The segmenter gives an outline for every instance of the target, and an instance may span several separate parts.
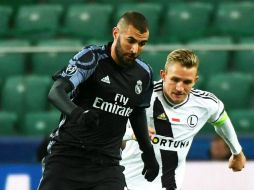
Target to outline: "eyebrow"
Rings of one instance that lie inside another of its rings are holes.
[[[183,79],[179,77],[175,76],[172,76],[171,79],[176,79],[186,82],[184,81],[188,82],[192,82],[194,80],[190,79]]]
[[[130,39],[134,40],[139,43],[148,42],[148,40],[145,40],[139,41],[135,38],[131,36],[129,36],[128,39]]]

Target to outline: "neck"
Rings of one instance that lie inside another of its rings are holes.
[[[175,103],[173,103],[167,96],[163,91],[163,95],[165,99],[169,104],[173,106],[177,104]]]

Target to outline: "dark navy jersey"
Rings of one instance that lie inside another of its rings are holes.
[[[70,82],[74,89],[71,96],[73,102],[85,110],[92,109],[96,110],[99,115],[99,127],[77,126],[71,122],[67,116],[63,115],[58,129],[51,135],[53,138],[52,144],[56,144],[56,147],[61,147],[61,145],[67,147],[83,147],[87,149],[97,150],[105,154],[115,158],[120,159],[120,147],[122,142],[122,138],[125,132],[127,120],[132,113],[134,109],[145,108],[150,106],[150,101],[153,85],[152,72],[150,67],[139,59],[135,59],[135,64],[129,67],[122,67],[115,63],[110,55],[110,47],[110,42],[108,45],[100,46],[91,45],[83,49],[71,59],[68,66],[53,77],[58,78],[63,78]]]

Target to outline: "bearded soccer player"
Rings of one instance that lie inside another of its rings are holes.
[[[112,34],[114,41],[105,45],[91,45],[84,48],[71,59],[68,66],[54,76],[55,81],[49,93],[49,99],[62,113],[61,120],[57,129],[51,134],[48,148],[49,154],[44,158],[45,167],[39,189],[40,190],[123,190],[125,185],[125,179],[123,173],[123,167],[119,165],[119,160],[121,159],[120,150],[128,119],[131,123],[136,137],[143,156],[145,175],[146,180],[151,181],[158,175],[159,166],[156,160],[153,148],[148,135],[145,108],[149,106],[153,85],[152,72],[149,66],[137,58],[142,51],[148,39],[149,35],[148,24],[146,18],[141,14],[137,12],[127,12],[120,19],[116,27],[113,28]],[[67,94],[72,91],[70,99]]]

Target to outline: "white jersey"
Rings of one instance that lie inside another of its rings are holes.
[[[153,190],[166,189],[162,187],[173,187],[169,190],[180,190],[183,182],[186,158],[194,137],[207,121],[211,123],[215,123],[219,121],[224,111],[224,105],[220,100],[211,93],[200,90],[192,89],[185,101],[180,104],[173,105],[164,97],[162,90],[162,81],[158,81],[155,85],[151,101],[151,105],[147,110],[147,114],[148,126],[155,128],[156,134],[152,141],[155,151],[156,157],[160,165],[160,172],[157,178],[152,182],[147,182],[142,175],[143,163],[141,160],[141,154],[137,142],[133,140],[127,142],[126,147],[122,154],[122,159],[121,163],[125,168],[124,175],[125,173],[127,185],[130,190]],[[131,132],[129,127],[127,133]]]

